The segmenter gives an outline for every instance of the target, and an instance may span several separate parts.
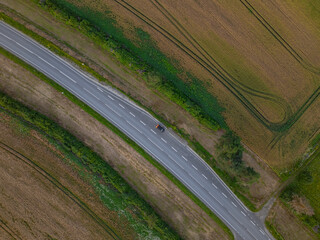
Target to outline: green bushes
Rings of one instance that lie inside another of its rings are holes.
[[[8,111],[12,114],[29,123],[35,128],[46,134],[49,138],[60,145],[58,146],[66,152],[72,153],[77,159],[82,164],[86,167],[86,169],[98,179],[103,180],[103,185],[109,189],[119,202],[118,207],[122,207],[121,211],[127,211],[126,215],[131,212],[135,213],[133,217],[128,216],[129,220],[135,226],[133,226],[142,239],[145,235],[141,229],[143,229],[154,237],[160,237],[164,239],[179,239],[179,237],[155,212],[125,181],[118,173],[114,170],[98,155],[78,140],[71,134],[43,115],[31,110],[19,103],[0,92],[0,106]],[[135,227],[138,222],[139,229]]]
[[[222,160],[227,161],[231,161],[232,163],[233,168],[238,172],[250,177],[259,177],[258,173],[254,171],[255,170],[251,167],[245,167],[243,163],[242,157],[244,149],[241,143],[241,141],[239,137],[232,132],[231,131],[227,131],[221,138],[218,144],[217,145],[217,150],[219,154],[218,157]]]

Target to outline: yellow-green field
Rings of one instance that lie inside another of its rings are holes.
[[[148,0],[141,1],[125,0],[104,0],[90,1],[60,0],[57,2],[87,19],[103,30],[108,30],[107,24],[113,19],[115,25],[123,31],[122,38],[126,38],[142,49],[142,54],[152,53],[153,49],[149,50],[144,46],[150,44],[149,40],[155,43],[157,48],[173,61],[176,67],[180,70],[179,75],[186,82],[190,82],[187,72],[198,79],[207,92],[216,97],[225,109],[224,116],[229,127],[238,133],[245,143],[261,157],[278,173],[282,173],[294,166],[305,149],[311,136],[315,135],[315,130],[320,123],[318,112],[312,107],[318,102],[320,73],[320,48],[319,19],[316,14],[320,8],[319,4],[307,0],[297,3],[289,1],[272,0],[267,3],[243,0],[237,1],[170,1]],[[196,89],[191,97],[203,96],[202,90]],[[303,131],[303,139],[301,139],[301,131]],[[309,111],[310,106],[313,110]]]

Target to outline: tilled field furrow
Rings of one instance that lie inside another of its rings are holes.
[[[279,43],[307,70],[315,74],[320,75],[320,68],[313,65],[299,55],[295,49],[275,30],[265,19],[250,3],[248,0],[240,0],[240,1],[254,16]]]
[[[285,122],[288,119],[284,119],[277,123],[273,123],[268,120],[240,91],[241,87],[238,86],[228,78],[215,67],[214,68],[209,65],[180,41],[173,36],[164,29],[148,18],[143,14],[136,9],[125,1],[119,0],[113,0],[133,14],[154,29],[173,43],[201,66],[212,75],[225,87],[238,99],[257,120],[270,130],[277,131],[281,130],[281,124]],[[264,99],[273,100],[267,97]],[[284,112],[288,111],[285,107]],[[285,114],[286,117],[289,114]]]
[[[62,192],[68,197],[83,210],[99,225],[107,232],[112,239],[120,239],[120,238],[102,219],[98,216],[83,202],[68,189],[65,187],[52,176],[38,165],[30,159],[29,159],[13,149],[2,142],[0,142],[0,148],[8,152],[16,157],[27,165],[35,170],[41,175],[53,184]]]

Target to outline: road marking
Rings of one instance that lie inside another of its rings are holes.
[[[46,60],[39,56],[35,54],[33,55],[35,55],[40,59],[52,67],[52,68],[56,69],[56,67],[48,62]],[[61,71],[58,72],[63,73]],[[32,53],[31,50],[30,52]],[[67,77],[69,78],[68,75]]]
[[[222,203],[213,195],[209,192],[208,193],[218,202],[219,202],[220,205],[224,206],[223,203]]]
[[[260,228],[259,231],[264,235],[265,235],[264,230],[263,232]]]
[[[155,143],[148,137],[146,138],[151,142],[162,151],[164,150]],[[170,156],[169,155],[169,157],[170,157]]]
[[[227,197],[223,192],[222,194],[226,199]]]
[[[213,183],[212,184],[217,190],[217,186]]]
[[[203,173],[202,175],[206,180],[207,178]]]
[[[140,133],[143,133],[133,125],[128,121],[126,121],[127,123]]]
[[[142,123],[143,125],[147,125],[142,121],[140,119],[140,123]]]
[[[64,73],[62,71],[58,70],[60,73],[69,79],[73,82],[75,83],[77,82]],[[93,95],[90,91],[89,93]],[[87,91],[88,91],[88,90],[87,89]]]
[[[100,99],[88,90],[89,89],[84,88],[83,89],[89,93],[97,99],[100,100]]]
[[[182,154],[182,158],[186,161],[188,161],[188,159],[186,159]]]
[[[177,151],[174,147],[171,147],[176,153]]]
[[[232,204],[236,207],[237,207],[235,203],[233,201]]]
[[[131,112],[128,113],[134,117],[136,116]]]
[[[169,159],[170,158],[180,167],[184,170],[184,167],[181,165],[176,161],[169,155]]]
[[[167,143],[167,141],[161,137],[161,140],[166,143]]]
[[[33,54],[35,54],[33,52],[25,47],[19,43],[14,41],[15,43],[29,52]],[[8,38],[13,41],[11,38],[7,37]]]
[[[102,92],[104,91],[100,88],[98,87],[97,87],[97,89]]]
[[[114,100],[114,98],[109,95],[107,96],[112,100]]]
[[[251,220],[250,221],[255,227],[256,224]]]
[[[122,117],[119,113],[115,111],[105,103],[106,106],[117,115],[120,117]]]
[[[246,215],[242,210],[241,212],[245,217]]]
[[[125,107],[119,103],[119,106],[123,108],[124,110],[125,108]]]
[[[193,165],[192,163],[192,167],[197,170],[199,170]]]
[[[153,129],[150,129],[155,135],[156,133]]]

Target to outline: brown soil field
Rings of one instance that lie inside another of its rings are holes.
[[[95,151],[117,170],[121,176],[125,178],[130,185],[137,190],[164,219],[185,239],[228,239],[228,235],[219,227],[215,221],[211,218],[175,185],[168,179],[156,168],[143,158],[120,138],[107,128],[95,119],[86,113],[79,107],[68,100],[65,96],[42,81],[20,66],[0,55],[0,90],[25,104],[29,107],[44,114],[58,123]],[[19,151],[23,154],[23,149]],[[29,157],[33,159],[34,155]]]
[[[101,13],[110,10],[129,38],[136,40],[134,29],[138,27],[148,32],[161,51],[171,58],[175,59],[188,71],[192,73],[203,82],[209,92],[218,98],[226,110],[225,115],[228,125],[237,132],[246,144],[279,173],[291,166],[304,151],[307,140],[313,133],[309,133],[302,143],[295,141],[296,135],[287,136],[287,129],[292,127],[294,132],[297,128],[310,129],[318,125],[319,116],[313,114],[311,126],[304,125],[299,119],[304,112],[303,108],[312,94],[319,95],[320,61],[320,39],[319,30],[313,20],[297,10],[289,1],[272,0],[267,3],[243,0],[239,1],[165,1],[147,0],[143,1],[123,0],[116,1],[112,0],[82,1],[67,0],[80,7],[85,7]],[[276,124],[282,124],[293,121],[295,125],[289,126],[279,132],[270,127]],[[238,98],[241,94],[251,105],[244,106]],[[226,89],[221,82],[227,82],[236,89],[231,91]],[[218,77],[212,73],[214,69],[218,69],[224,77]],[[295,142],[287,149],[285,142]],[[257,111],[261,116],[253,115],[253,111]],[[207,67],[202,67],[198,61]],[[190,55],[197,59],[196,62]]]
[[[211,154],[215,156],[214,146],[222,132],[214,132],[198,123],[192,116],[175,104],[170,101],[160,93],[152,90],[146,84],[139,76],[135,75],[117,64],[117,61],[107,52],[92,43],[92,41],[68,26],[54,19],[47,13],[31,2],[20,0],[14,2],[6,0],[0,0],[0,2],[14,9],[31,20],[39,25],[38,27],[27,23],[17,16],[7,11],[6,13],[29,28],[58,45],[72,56],[87,64],[98,72],[110,81],[116,86],[149,108],[156,112],[178,128],[183,129],[194,139],[200,142]],[[258,208],[267,201],[270,196],[277,188],[279,184],[279,179],[263,159],[260,158],[248,149],[249,153],[245,155],[244,160],[246,164],[252,166],[261,176],[257,182],[251,183],[244,183],[248,191],[244,193]],[[38,29],[40,26],[47,30],[63,41],[62,42]],[[67,47],[63,42],[72,46],[80,52],[76,52]],[[222,161],[219,166],[224,166]],[[36,10],[37,15],[33,14]]]
[[[117,213],[109,210],[102,204],[94,189],[84,182],[72,168],[63,161],[63,156],[36,131],[27,129],[6,114],[1,111],[0,116],[0,183],[0,225],[5,232],[14,239],[113,239],[114,234],[109,235],[109,230],[106,226],[110,227],[118,236],[124,239],[137,239],[135,232],[130,228],[125,220],[119,217]],[[91,213],[95,214],[97,218],[92,218]],[[100,219],[105,225],[99,224]]]
[[[270,211],[270,212],[266,220],[271,223],[278,233],[281,234],[284,239],[293,240],[299,240],[303,239],[306,240],[317,239],[317,237],[305,227],[304,227],[298,219],[291,213],[289,211],[278,199],[274,204]]]

